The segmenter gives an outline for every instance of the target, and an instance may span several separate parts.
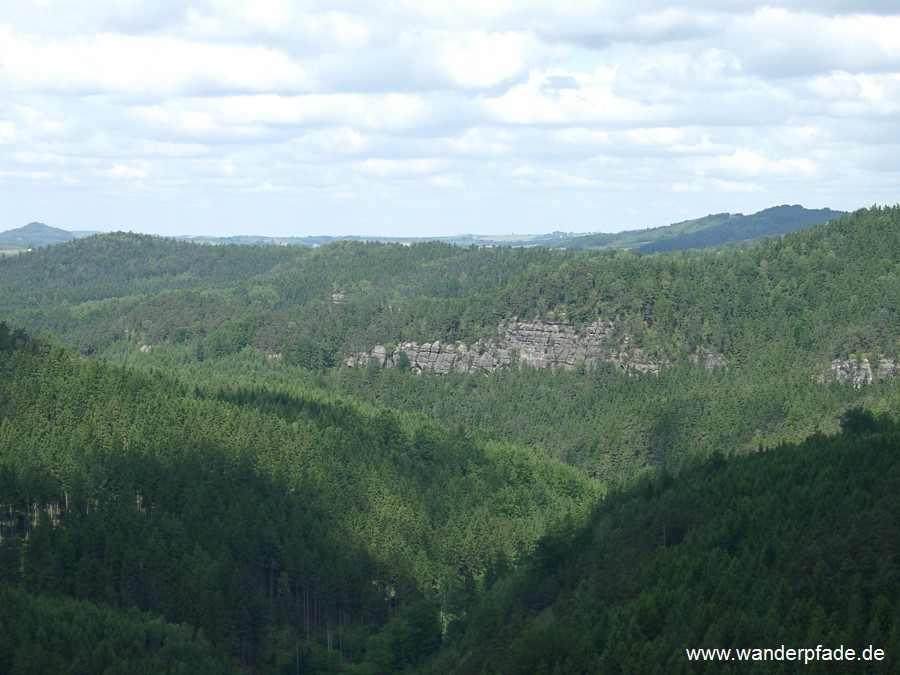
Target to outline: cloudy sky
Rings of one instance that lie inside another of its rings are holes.
[[[775,0],[769,5],[748,0],[685,0],[678,5],[656,0],[386,0],[382,2],[297,0],[29,0],[0,6],[0,231],[36,220],[71,230],[128,230],[166,234],[341,234],[392,235],[614,231],[661,225],[722,211],[750,213],[780,203],[848,209],[900,202],[900,10],[895,0]]]

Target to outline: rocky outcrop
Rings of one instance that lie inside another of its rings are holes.
[[[452,344],[436,341],[423,343],[405,342],[388,352],[384,345],[377,345],[369,352],[364,352],[354,355],[345,361],[348,366],[366,365],[373,360],[383,367],[408,367],[418,372],[429,370],[441,375],[451,372],[473,372],[479,370],[490,372],[510,365],[513,361],[513,356],[508,349],[486,350],[483,344],[479,342],[471,347],[463,343]]]
[[[818,376],[817,381],[822,384],[836,381],[842,384],[850,384],[855,388],[859,388],[864,384],[870,384],[876,381],[881,382],[892,381],[900,372],[896,359],[879,355],[878,359],[873,359],[875,366],[867,357],[844,359],[836,359],[831,362],[828,370]]]
[[[509,348],[515,350],[521,362],[537,367],[547,366],[570,369],[577,363],[583,362],[587,368],[593,367],[598,359],[609,350],[608,339],[614,327],[611,321],[603,322],[597,320],[586,327],[585,335],[578,335],[571,327],[537,321],[529,323],[515,323],[500,326],[503,336],[503,340]]]
[[[537,320],[530,322],[515,321],[498,326],[498,339],[491,341],[478,341],[472,344],[432,342],[421,343],[406,342],[389,349],[379,344],[370,351],[356,354],[345,361],[348,366],[365,365],[373,359],[383,367],[408,367],[417,372],[430,371],[440,374],[455,372],[491,372],[514,365],[569,370],[581,365],[586,369],[592,369],[602,362],[614,363],[630,374],[657,374],[669,361],[655,361],[646,356],[642,349],[629,346],[627,337],[623,339],[613,335],[615,325],[613,321],[597,319],[578,334],[571,326]],[[719,354],[704,353],[704,362],[707,369],[724,366],[724,358]]]

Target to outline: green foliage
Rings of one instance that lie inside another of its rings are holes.
[[[864,433],[876,430],[876,423],[874,417],[871,412],[859,407],[855,407],[847,410],[841,417],[841,428],[844,433]]]
[[[283,348],[282,357],[286,365],[294,365],[312,371],[323,371],[333,364],[333,357],[325,348],[308,336],[302,334],[293,339],[289,339]]]
[[[224,673],[237,671],[225,655],[215,650],[201,631],[184,624],[166,623],[163,619],[135,610],[117,610],[83,601],[35,596],[0,582],[0,624],[3,628],[3,636],[0,640],[0,671],[12,675],[40,673],[75,674],[118,672],[141,673]]]
[[[424,659],[435,653],[441,647],[441,626],[438,614],[438,605],[424,599],[405,606],[383,627],[381,631],[370,639],[365,660],[354,672],[376,675],[389,675],[402,672],[414,667]]]
[[[206,358],[218,358],[238,352],[251,343],[259,328],[257,320],[252,317],[245,316],[228,319],[212,329],[204,339],[200,341],[197,349],[198,359],[202,360]]]
[[[467,632],[447,652],[457,654],[460,672],[582,672],[747,672],[732,662],[698,664],[687,661],[685,648],[814,645],[861,647],[874,643],[890,654],[899,648],[900,596],[900,510],[896,496],[900,487],[900,426],[885,418],[862,433],[812,437],[803,443],[742,458],[698,464],[678,477],[662,472],[604,500],[587,525],[562,529],[542,539],[526,566],[498,581],[470,613]]]
[[[200,246],[122,233],[93,237],[0,261],[0,316],[35,335],[50,331],[69,347],[96,358],[88,361],[0,322],[0,581],[38,602],[61,603],[71,596],[123,615],[135,608],[190,626],[197,642],[259,672],[414,671],[678,672],[686,667],[677,645],[726,645],[748,640],[881,640],[896,651],[896,540],[896,428],[900,396],[878,358],[897,359],[900,280],[900,207],[870,209],[745,250],[644,255],[627,252],[341,243],[316,248]],[[607,346],[664,364],[659,375],[629,376],[613,362],[561,372],[514,367],[491,375],[418,373],[402,350],[395,367],[345,368],[344,360],[377,344],[497,340],[499,323],[536,317],[584,330],[597,319],[610,327]],[[71,660],[66,651],[38,649],[49,635],[17,633],[0,670],[58,670]],[[875,381],[859,387],[818,381],[836,359],[869,360]],[[580,519],[603,490],[612,493],[587,526]],[[704,355],[720,356],[726,366],[705,370]],[[800,449],[779,446],[813,435]],[[779,449],[741,459],[762,446]]]
[[[11,351],[17,349],[21,349],[28,345],[30,341],[26,333],[21,329],[11,331],[5,322],[0,322],[0,351]]]
[[[286,385],[237,384],[233,378],[179,378],[156,371],[145,372],[77,358],[48,342],[38,349],[15,348],[0,354],[0,580],[49,597],[74,597],[125,609],[137,607],[202,629],[212,643],[244,665],[269,669],[293,643],[302,646],[311,670],[322,672],[363,656],[367,640],[397,607],[415,607],[421,597],[445,613],[460,610],[459,593],[477,584],[490,560],[502,554],[512,559],[529,550],[544,528],[564,513],[586,509],[597,490],[574,470],[522,449],[485,444],[419,417],[372,409]],[[423,618],[409,608],[409,623],[397,622],[389,642],[403,663],[433,643],[421,635]],[[516,485],[514,498],[497,488]]]
[[[256,330],[236,331],[230,323],[212,353],[230,353],[241,342],[271,353],[288,352],[306,340],[333,365],[374,344],[495,339],[500,321],[540,317],[568,322],[580,330],[598,317],[614,322],[613,339],[661,360],[681,360],[700,351],[721,353],[729,364],[756,363],[756,357],[804,368],[826,368],[830,360],[858,353],[895,355],[897,310],[900,207],[865,210],[748,250],[644,256],[616,251],[561,251],[542,248],[461,248],[434,242],[411,245],[338,242],[315,249],[278,246],[205,246],[121,233],[91,237],[22,256],[0,260],[0,315],[34,333],[49,330],[70,347],[92,355],[124,340],[139,344],[189,343],[206,359],[205,344],[224,322],[253,320]]]

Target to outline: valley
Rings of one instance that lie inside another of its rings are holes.
[[[684,657],[684,648],[831,642],[881,647],[895,662],[900,652],[899,494],[900,206],[827,213],[829,222],[771,229],[774,215],[800,217],[795,209],[693,222],[633,245],[459,246],[443,242],[333,241],[321,246],[201,244],[123,232],[87,236],[0,258],[0,602],[4,625],[29,615],[0,649],[0,672],[35,672],[74,662],[72,673],[118,666],[153,672],[579,672],[698,672]],[[755,240],[712,234],[695,248],[703,228],[728,222]],[[86,638],[73,635],[72,615],[84,616]],[[83,652],[60,646],[87,641],[97,646]]]

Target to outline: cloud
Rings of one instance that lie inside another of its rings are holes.
[[[771,78],[794,77],[828,73],[837,70],[856,72],[895,72],[900,69],[900,44],[896,37],[900,32],[900,15],[882,16],[859,14],[840,16],[824,16],[809,12],[791,12],[787,10],[767,7],[734,21],[728,35],[743,66],[752,72]]]
[[[134,227],[247,231],[249,222],[288,228],[291,214],[304,214],[294,225],[318,232],[348,227],[419,234],[423,229],[469,231],[612,229],[658,225],[716,210],[745,211],[786,202],[847,209],[897,199],[900,109],[900,12],[892,1],[790,0],[763,6],[754,1],[689,0],[676,7],[661,0],[595,2],[591,0],[459,0],[455,2],[396,0],[378,6],[356,0],[259,0],[121,1],[43,0],[8,4],[0,12],[0,215],[12,227],[36,219],[71,228],[115,227],[128,212]]]
[[[242,91],[303,90],[307,84],[307,78],[302,69],[283,54],[263,46],[228,45],[195,43],[172,37],[111,35],[107,34],[65,40],[42,40],[35,36],[17,37],[10,28],[0,27],[0,60],[4,67],[4,79],[11,90],[79,96],[132,93],[160,96]]]

